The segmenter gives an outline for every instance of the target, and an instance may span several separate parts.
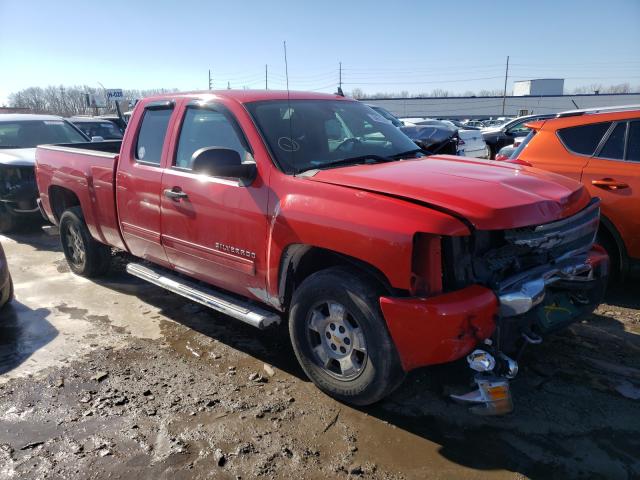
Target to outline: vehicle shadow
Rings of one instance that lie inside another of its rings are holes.
[[[254,357],[304,381],[308,381],[297,361],[289,340],[289,334],[286,324],[259,331],[254,327],[204,307],[130,275],[125,270],[127,257],[117,256],[108,276],[92,280],[103,286],[127,295],[135,295],[146,303],[157,308],[162,315],[173,321],[186,327],[191,331],[196,332]]]
[[[29,245],[40,251],[62,251],[58,235],[49,235],[43,232],[42,228],[46,223],[32,222],[18,225],[15,230],[9,233],[0,234],[0,242],[3,236],[17,242]]]
[[[388,399],[363,411],[441,445],[440,454],[453,462],[475,469],[484,470],[506,469],[534,478],[639,478],[640,464],[636,453],[640,448],[640,418],[637,414],[637,402],[640,397],[640,335],[629,331],[623,323],[611,317],[592,315],[589,321],[574,325],[565,331],[551,336],[541,345],[530,348],[520,361],[521,373],[511,384],[515,407],[514,413],[504,417],[484,417],[473,415],[464,406],[453,403],[446,395],[463,392],[469,378],[465,362],[423,369],[410,374],[403,386]]]
[[[47,318],[51,311],[45,308],[31,309],[15,299],[0,310],[0,375],[11,371],[28,359],[32,354],[52,341],[58,334],[58,330],[50,324]]]
[[[636,279],[626,279],[625,281],[611,284],[608,287],[606,292],[604,301],[608,304],[626,308],[636,309],[640,309],[640,280]]]
[[[617,388],[626,381],[640,389],[640,377],[633,377],[636,371],[640,375],[640,336],[626,330],[624,324],[609,316],[593,315],[588,322],[575,325],[526,351],[521,361],[521,374],[511,383],[516,411],[504,417],[484,417],[471,414],[467,408],[450,400],[448,394],[468,392],[472,384],[469,371],[464,360],[450,364],[425,368],[410,373],[401,387],[388,398],[373,406],[356,409],[367,414],[439,445],[439,454],[452,462],[479,471],[509,470],[535,479],[589,477],[637,477],[640,473],[640,463],[635,452],[640,451],[640,418],[637,414],[637,402],[620,393]],[[97,283],[125,294],[134,295],[157,308],[168,318],[189,329],[168,342],[179,351],[181,341],[195,340],[195,332],[222,343],[307,382],[291,348],[287,328],[282,326],[258,333],[254,328],[209,310],[125,274],[124,263],[107,277]],[[419,447],[414,447],[416,456],[421,456]]]

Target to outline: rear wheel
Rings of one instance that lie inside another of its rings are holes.
[[[109,268],[111,257],[111,249],[107,246],[98,242],[92,238],[84,220],[80,207],[72,207],[64,212],[60,220],[60,237],[64,253],[68,263],[72,271],[77,274],[88,277],[95,277],[105,274]]]
[[[368,405],[381,399],[393,391],[403,380],[404,376],[394,344],[388,332],[378,304],[379,294],[375,284],[356,272],[343,268],[333,268],[313,274],[307,278],[294,293],[289,324],[291,340],[297,357],[307,376],[324,392],[344,402],[359,405]]]

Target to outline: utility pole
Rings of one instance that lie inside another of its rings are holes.
[[[211,69],[209,69],[208,74],[208,89],[212,91],[213,85],[211,74]]]
[[[265,90],[268,90],[268,66],[269,65],[265,64]]]
[[[504,116],[505,112],[506,93],[507,87],[507,83],[509,64],[509,56],[507,56],[506,67],[504,85],[503,95],[502,110],[502,116]]]

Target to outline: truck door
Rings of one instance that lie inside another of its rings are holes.
[[[622,121],[613,124],[603,142],[583,171],[583,183],[589,190],[591,195],[601,197],[602,214],[612,222],[622,237],[629,256],[633,258],[640,258],[640,119],[628,122]]]
[[[268,192],[259,172],[256,179],[249,185],[241,185],[237,179],[210,176],[192,173],[192,154],[201,148],[217,146],[236,150],[244,161],[253,161],[252,150],[237,121],[228,109],[221,104],[206,104],[191,102],[182,109],[181,122],[174,127],[172,154],[163,173],[161,202],[162,220],[162,241],[167,256],[174,269],[227,290],[261,299],[265,288],[267,209]]]
[[[171,101],[161,101],[147,104],[142,112],[136,112],[137,118],[132,118],[132,126],[137,125],[137,130],[123,146],[116,179],[116,194],[117,208],[123,237],[127,246],[132,254],[164,265],[168,263],[160,238],[160,199],[163,164],[166,148],[164,148],[166,133],[173,117],[175,103]]]

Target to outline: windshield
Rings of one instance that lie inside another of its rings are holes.
[[[90,138],[96,136],[101,137],[106,140],[119,140],[123,138],[122,134],[114,123],[107,121],[98,121],[92,122],[71,120],[74,125]]]
[[[247,108],[256,122],[281,169],[287,173],[294,173],[306,170],[348,164],[349,159],[354,159],[354,164],[366,157],[391,159],[397,155],[417,150],[416,144],[390,122],[368,106],[356,101],[326,100],[277,100],[256,102],[247,104]]]
[[[42,120],[12,121],[0,122],[0,148],[32,148],[42,144],[75,143],[87,142],[88,140],[72,126],[64,120],[52,119],[54,120]]]

